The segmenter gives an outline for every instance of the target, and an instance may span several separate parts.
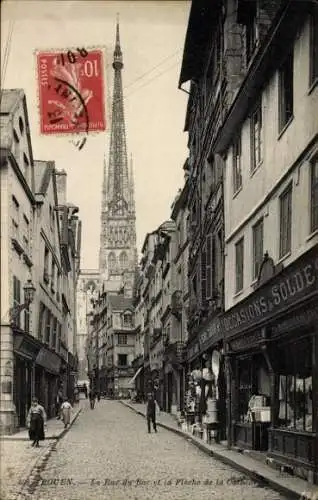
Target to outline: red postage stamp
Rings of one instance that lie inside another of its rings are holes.
[[[87,133],[91,131],[102,131],[106,130],[104,75],[103,52],[97,49],[90,50],[82,48],[57,52],[37,52],[37,70],[39,93],[40,117],[40,132],[45,135],[60,134],[70,134]]]

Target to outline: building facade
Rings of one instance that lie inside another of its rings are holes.
[[[218,423],[229,446],[256,450],[265,454],[273,463],[286,466],[313,482],[317,482],[317,292],[317,117],[313,111],[317,106],[317,8],[313,2],[224,0],[213,4],[202,0],[192,3],[179,84],[191,82],[185,129],[189,134],[189,261],[190,293],[188,361],[201,395],[194,411],[199,420],[204,412],[201,390],[212,380],[218,391]]]
[[[260,23],[263,5],[258,1],[256,7],[239,5],[237,19],[246,29],[251,22],[255,31],[255,48],[249,59],[245,78],[233,102],[231,111],[220,130],[215,149],[226,158],[224,167],[225,203],[225,296],[226,346],[231,369],[231,434],[234,443],[240,447],[264,450],[276,462],[287,462],[295,472],[317,481],[317,390],[317,318],[318,298],[317,293],[318,193],[317,189],[318,169],[317,114],[312,111],[318,105],[317,84],[317,59],[313,52],[317,37],[317,6],[282,1],[275,17],[271,17],[271,28],[267,32]],[[250,414],[251,397],[261,396],[265,408],[255,423]],[[243,100],[250,88],[254,88],[248,100]],[[278,51],[277,45],[282,39],[284,43]],[[268,418],[262,421],[267,408]]]
[[[80,221],[58,197],[55,162],[40,162],[33,159],[25,96],[22,90],[3,90],[1,97],[1,125],[6,141],[1,144],[2,210],[1,216],[2,252],[1,311],[7,311],[1,321],[3,331],[1,349],[3,371],[1,432],[11,433],[19,427],[25,426],[27,413],[33,396],[37,396],[45,407],[49,417],[55,415],[55,399],[59,387],[63,387],[64,394],[72,398],[73,390],[72,374],[76,372],[75,318],[76,312],[74,305],[80,248]],[[60,209],[64,214],[62,224],[60,220]],[[26,294],[32,290],[32,296]]]
[[[215,151],[214,142],[231,97],[227,91],[227,60],[224,54],[224,33],[225,9],[221,1],[210,5],[207,1],[192,2],[186,37],[179,86],[188,83],[190,87],[185,124],[185,130],[188,134],[189,157],[187,164],[189,178],[188,183],[187,207],[189,211],[188,224],[189,254],[189,303],[187,359],[188,374],[187,381],[187,400],[192,392],[196,410],[194,417],[201,423],[207,408],[207,397],[211,398],[212,391],[217,393],[218,419],[221,439],[226,437],[226,397],[225,368],[222,356],[223,346],[223,336],[217,325],[224,308],[224,233],[223,158]],[[213,370],[212,358],[222,361]],[[200,30],[196,29],[200,18],[202,25]],[[211,389],[208,393],[205,389],[206,385]]]

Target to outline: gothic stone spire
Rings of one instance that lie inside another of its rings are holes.
[[[104,176],[102,198],[101,223],[101,240],[99,266],[101,272],[116,279],[121,276],[123,271],[133,271],[135,266],[136,244],[135,209],[133,181],[132,176],[128,172],[128,167],[123,98],[122,71],[124,66],[120,40],[119,22],[117,18],[115,47],[113,58],[114,81],[113,90],[112,115],[108,169],[104,168]]]

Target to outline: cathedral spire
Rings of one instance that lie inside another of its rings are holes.
[[[114,73],[114,79],[112,101],[112,117],[111,124],[108,169],[104,164],[104,173],[101,215],[101,230],[99,267],[102,274],[107,276],[107,280],[120,280],[124,272],[132,276],[136,263],[136,229],[133,173],[132,171],[132,162],[130,172],[128,166],[125,124],[124,111],[123,88],[122,81],[123,57],[120,40],[120,33],[119,20],[117,17],[115,45],[112,65]]]

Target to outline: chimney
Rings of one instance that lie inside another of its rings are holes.
[[[55,174],[56,176],[57,193],[58,199],[58,204],[63,206],[66,205],[66,199],[67,179],[67,174],[65,170],[64,169],[59,171],[57,169]]]

